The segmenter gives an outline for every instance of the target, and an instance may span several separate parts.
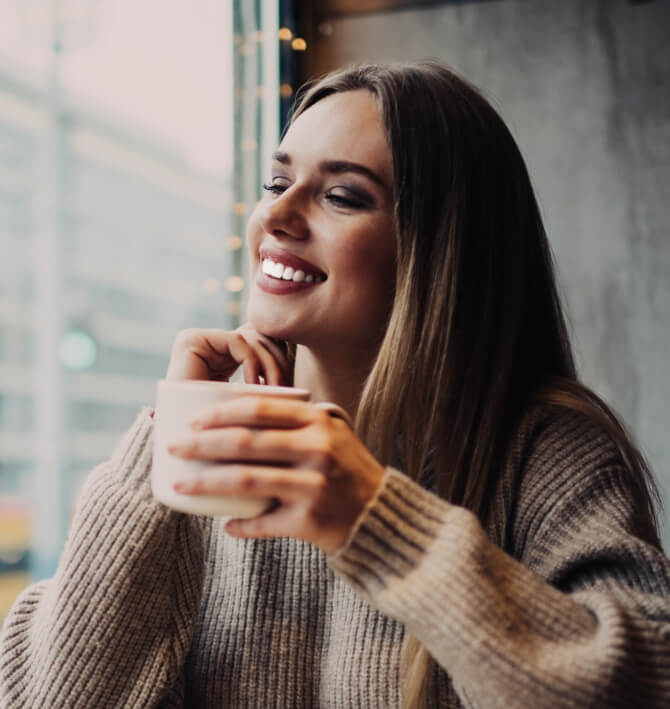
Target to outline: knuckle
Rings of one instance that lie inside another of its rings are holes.
[[[320,436],[318,438],[317,454],[326,459],[330,460],[334,457],[335,449],[334,443],[331,435],[326,431],[322,431]]]
[[[241,490],[246,491],[252,491],[256,486],[256,481],[254,477],[251,473],[244,471],[238,471],[238,485]]]
[[[187,328],[179,331],[175,338],[175,345],[184,346],[190,344],[197,338],[198,334],[198,330],[195,328]]]
[[[199,441],[195,438],[191,438],[181,444],[181,452],[182,456],[187,457],[192,457],[196,456],[199,452]]]
[[[311,482],[311,495],[312,499],[317,501],[323,499],[328,498],[330,489],[329,488],[329,479],[324,475],[317,475]]]
[[[231,336],[232,343],[238,346],[247,346],[248,344],[246,338],[242,334],[238,332],[234,332]]]
[[[325,428],[329,428],[332,422],[332,418],[329,413],[325,410],[321,409],[315,409],[315,423]]]
[[[305,452],[312,459],[320,453],[321,449],[321,441],[322,437],[318,428],[306,427],[299,434],[299,439],[298,444]]]
[[[328,472],[332,468],[333,462],[333,456],[330,450],[321,449],[314,452],[312,456],[314,467],[318,470],[325,472]]]
[[[237,438],[237,447],[239,451],[244,452],[248,452],[253,448],[255,439],[255,435],[251,430],[247,429],[242,429]]]
[[[249,405],[251,410],[250,412],[252,416],[261,418],[268,414],[272,404],[262,397],[257,397],[259,398],[250,399],[250,404]]]
[[[213,428],[214,427],[218,427],[224,419],[221,410],[221,404],[217,404],[209,409],[206,409],[199,414],[198,418],[201,425]]]

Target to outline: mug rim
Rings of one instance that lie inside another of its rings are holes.
[[[265,395],[309,397],[311,393],[307,389],[285,386],[258,384],[253,384],[242,382],[228,382],[209,380],[198,380],[194,379],[174,380],[162,378],[157,381],[160,388],[215,388],[219,385],[225,387],[227,391],[235,391],[239,393],[252,393],[256,390],[262,390]]]

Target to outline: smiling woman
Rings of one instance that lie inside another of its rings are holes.
[[[227,399],[199,412],[184,435],[166,448],[187,466],[172,486],[181,496],[256,496],[272,503],[254,518],[229,520],[180,514],[153,499],[149,481],[154,412],[144,409],[107,464],[91,472],[80,498],[69,541],[55,577],[29,588],[14,605],[0,639],[0,698],[4,706],[317,707],[504,707],[509,708],[666,707],[670,701],[670,564],[658,542],[654,483],[642,457],[609,407],[578,381],[554,277],[549,247],[525,165],[505,124],[477,91],[446,68],[431,62],[412,65],[365,65],[329,75],[304,92],[276,154],[266,194],[249,219],[247,232],[252,281],[247,323],[236,331],[190,328],[175,337],[166,379],[226,381],[242,366],[245,382],[309,389],[311,401],[256,395]],[[324,412],[324,401],[345,409],[353,424]]]

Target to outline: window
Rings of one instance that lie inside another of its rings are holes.
[[[277,141],[279,128],[278,13],[274,2],[197,0],[166,4],[160,0],[41,3],[5,0],[0,38],[0,294],[0,620],[23,585],[53,573],[64,542],[78,486],[86,473],[109,455],[141,406],[154,403],[156,381],[165,373],[173,337],[183,326],[237,327],[243,310],[243,239],[245,218],[260,194],[262,158]],[[59,17],[40,8],[61,7]]]

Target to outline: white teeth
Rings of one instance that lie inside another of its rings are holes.
[[[315,282],[321,282],[325,280],[324,276],[311,274],[307,274],[301,269],[296,270],[290,266],[285,266],[279,262],[275,262],[271,259],[267,258],[262,261],[261,269],[264,274],[279,279],[296,282],[304,282],[308,283]]]

